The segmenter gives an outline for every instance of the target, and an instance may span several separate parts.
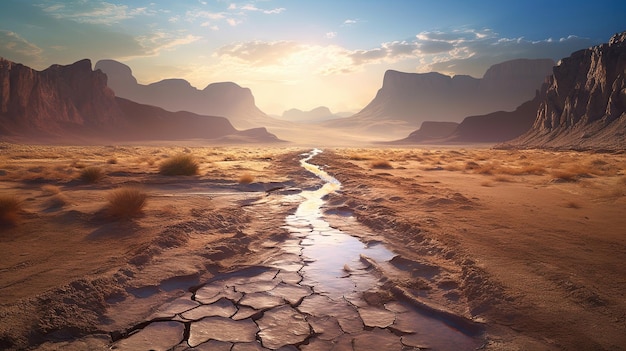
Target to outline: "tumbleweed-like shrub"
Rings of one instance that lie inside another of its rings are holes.
[[[159,167],[159,173],[163,175],[169,176],[186,175],[197,175],[199,168],[199,164],[192,155],[184,154],[181,154],[174,156],[167,159],[162,162]]]
[[[12,195],[0,195],[0,224],[9,225],[16,225],[19,218],[19,214],[22,209],[22,204],[20,200],[16,196]]]
[[[89,167],[83,168],[80,174],[80,179],[85,182],[90,183],[96,183],[102,179],[105,175],[104,171],[99,167],[95,166],[91,166]]]
[[[108,202],[107,211],[109,216],[118,219],[127,219],[140,215],[146,203],[147,193],[137,188],[131,187],[123,187],[112,191],[107,195]]]

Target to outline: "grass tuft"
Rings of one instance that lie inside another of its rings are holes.
[[[182,154],[177,155],[167,159],[162,162],[159,167],[159,173],[163,175],[169,176],[186,175],[197,175],[199,168],[199,164],[192,155]]]
[[[111,192],[108,196],[108,204],[107,211],[110,216],[117,219],[126,219],[138,216],[142,211],[146,203],[147,195],[146,193],[139,189],[131,187],[122,187]]]
[[[14,195],[0,195],[0,224],[9,225],[13,225],[17,224],[22,207],[21,201]]]
[[[238,182],[241,184],[250,184],[254,181],[255,177],[252,175],[248,173],[244,173],[244,174],[240,176]]]
[[[393,167],[389,161],[380,159],[382,160],[375,160],[370,163],[371,167],[377,169],[392,169]]]
[[[101,180],[104,176],[105,174],[102,168],[96,166],[93,166],[89,167],[83,168],[80,174],[80,179],[88,183],[96,183]]]

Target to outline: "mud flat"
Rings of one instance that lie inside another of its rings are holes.
[[[622,228],[626,225],[626,156],[610,154],[472,149],[326,149],[310,160],[326,174],[316,175],[299,163],[310,149],[288,148],[65,147],[5,145],[0,156],[0,196],[19,198],[21,208],[2,220],[0,243],[3,259],[0,271],[0,348],[8,349],[142,349],[148,339],[154,349],[338,349],[476,349],[622,349],[626,343],[625,267],[626,243]],[[149,196],[140,215],[117,221],[106,216],[107,195],[120,186],[137,185]],[[160,176],[159,164],[176,154],[194,155],[200,166],[196,176]],[[81,177],[83,169],[99,166],[105,176],[92,183]],[[328,183],[330,192],[313,196]]]

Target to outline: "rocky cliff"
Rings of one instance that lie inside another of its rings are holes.
[[[511,146],[587,149],[592,148],[626,149],[626,31],[612,37],[608,43],[573,53],[570,57],[564,59],[553,69],[553,73],[541,94],[541,99],[534,123],[529,131],[520,137],[507,144]]]
[[[96,63],[95,69],[99,69],[109,77],[108,86],[115,91],[116,96],[128,99],[136,102],[160,107],[169,111],[189,111],[197,114],[227,117],[236,128],[251,128],[271,125],[277,122],[269,117],[256,106],[254,98],[250,90],[231,82],[211,83],[202,90],[197,89],[184,79],[167,79],[147,85],[138,84],[129,67],[119,62],[112,60],[101,60]]]
[[[107,88],[107,77],[101,71],[92,71],[90,60],[83,60],[67,66],[54,65],[40,72],[19,64],[0,58],[0,130],[3,134],[64,136],[72,129],[77,132],[109,127],[116,125],[123,127],[123,114],[115,102],[114,92]]]
[[[202,139],[220,140],[227,136],[240,136],[239,141],[254,142],[272,142],[277,140],[274,135],[258,130],[253,133],[238,132],[225,117],[204,116],[186,112],[173,113],[157,107],[145,105],[116,97],[114,93],[107,85],[107,76],[99,70],[93,71],[89,60],[83,60],[67,66],[54,65],[43,71],[37,71],[25,66],[0,58],[0,139],[12,141],[33,142],[90,143],[118,141]]]
[[[536,60],[518,59],[491,66],[482,78],[474,78],[466,75],[448,76],[434,72],[421,74],[386,71],[384,78],[383,85],[375,97],[365,108],[355,115],[346,119],[328,122],[331,126],[356,128],[374,122],[378,124],[384,121],[397,125],[404,134],[407,128],[415,129],[425,121],[442,121],[461,122],[466,116],[487,114],[496,111],[512,111],[522,103],[531,99],[549,74],[554,64],[551,59],[540,59]],[[391,132],[385,128],[378,128],[385,133]]]

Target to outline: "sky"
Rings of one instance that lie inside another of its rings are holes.
[[[480,78],[490,65],[518,58],[551,58],[557,61],[575,51],[606,42],[613,34],[626,30],[626,0],[586,0],[555,1],[547,0],[378,0],[247,0],[132,0],[0,0],[0,56],[40,70],[55,64],[69,64],[85,58],[91,59],[93,66],[99,59],[114,59],[129,66],[140,83],[147,84],[170,78],[184,78],[199,90],[211,83],[229,81],[251,89],[258,107],[266,113],[279,115],[291,108],[306,110],[326,105],[334,112],[357,112],[372,100],[381,85],[385,70],[421,73],[434,71],[450,75],[465,74]]]

